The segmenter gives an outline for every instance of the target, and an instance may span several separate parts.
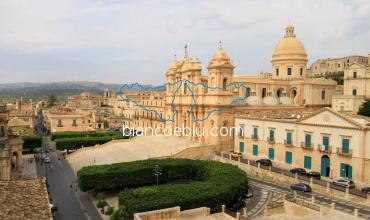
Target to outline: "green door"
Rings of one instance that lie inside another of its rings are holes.
[[[345,177],[351,179],[352,179],[352,166],[348,164],[342,163],[340,165],[340,175],[341,177]]]
[[[274,148],[269,148],[268,154],[268,158],[271,160],[274,160]]]
[[[287,164],[292,164],[292,152],[288,151],[286,151],[286,159],[285,160]]]
[[[342,141],[342,153],[349,153],[349,139],[345,138],[343,138]]]
[[[292,133],[291,132],[287,132],[287,144],[292,144]]]
[[[305,146],[308,147],[311,145],[311,134],[306,134],[305,137]]]
[[[244,142],[240,142],[239,147],[239,151],[240,153],[244,153]]]
[[[327,136],[323,136],[323,145],[325,148],[325,150],[328,150],[329,144],[329,137]]]
[[[274,130],[270,130],[270,140],[273,141],[274,141]]]
[[[324,155],[323,157],[322,155],[321,162],[321,176],[329,177],[330,173],[330,158],[328,156]]]
[[[253,145],[253,155],[256,156],[258,155],[258,145]]]
[[[246,97],[249,97],[251,92],[251,90],[248,86],[246,89]]]
[[[312,159],[310,156],[304,156],[304,168],[309,169],[311,169]]]
[[[257,138],[258,136],[258,131],[256,127],[255,128],[254,126],[253,131],[254,138]]]

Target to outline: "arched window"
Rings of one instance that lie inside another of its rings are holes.
[[[227,88],[228,80],[229,79],[225,78],[223,80],[223,89],[226,89]]]

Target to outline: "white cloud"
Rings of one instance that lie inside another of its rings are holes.
[[[155,0],[151,1],[57,0],[1,0],[0,5],[0,56],[6,56],[8,52],[38,56],[51,55],[55,60],[69,58],[73,64],[77,60],[82,62],[83,68],[66,62],[62,65],[70,65],[69,71],[80,72],[81,78],[88,79],[96,69],[97,64],[101,72],[93,74],[95,79],[101,77],[101,81],[106,81],[103,76],[116,73],[129,74],[139,70],[143,75],[148,76],[147,80],[158,83],[164,80],[165,69],[174,54],[182,54],[184,44],[189,42],[191,55],[201,58],[204,67],[217,47],[217,41],[222,40],[225,47],[236,63],[238,73],[254,73],[262,70],[269,71],[271,54],[275,45],[282,36],[284,27],[290,20],[296,27],[297,36],[303,41],[311,59],[357,54],[366,55],[370,50],[370,2],[366,0],[347,1],[343,0],[305,0],[297,1],[279,0],[247,1],[243,0],[227,1],[222,0],[186,1]],[[49,74],[55,74],[55,80],[61,79],[68,67],[59,70],[58,66],[53,67],[49,64],[44,68],[32,69],[31,61],[23,66],[18,63],[15,69],[25,72],[53,70]],[[90,54],[81,54],[75,55],[74,51],[95,51]],[[2,66],[0,60],[0,76],[2,76]],[[109,54],[109,50],[114,51],[114,55]],[[136,63],[143,63],[137,68]],[[61,56],[60,51],[65,52]],[[105,57],[103,53],[108,53]]]

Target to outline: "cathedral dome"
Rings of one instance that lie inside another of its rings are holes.
[[[228,54],[224,51],[224,49],[220,46],[219,48],[213,56],[211,60],[209,62],[208,68],[213,67],[225,66],[233,68],[234,67],[232,63],[231,59]]]
[[[307,60],[307,54],[304,46],[302,42],[296,38],[295,34],[294,33],[294,26],[290,25],[289,24],[286,28],[286,32],[284,37],[276,46],[272,56],[272,61],[288,59],[298,59]]]

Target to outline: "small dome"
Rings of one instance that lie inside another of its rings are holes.
[[[294,33],[294,28],[291,24],[286,27],[286,33],[284,37],[276,46],[272,56],[272,60],[279,59],[284,59],[284,57],[289,57],[289,59],[292,55],[295,56],[299,56],[303,58],[303,59],[307,59],[307,54],[304,46],[302,42],[296,38],[295,34]]]
[[[232,63],[231,59],[227,53],[226,53],[222,47],[220,47],[213,56],[209,63],[208,67],[212,67],[225,66],[225,65],[232,68],[234,67]]]

